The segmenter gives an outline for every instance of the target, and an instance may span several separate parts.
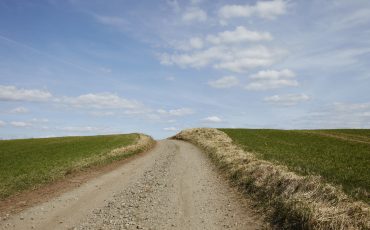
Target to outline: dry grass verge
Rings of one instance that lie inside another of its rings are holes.
[[[132,155],[150,150],[155,144],[155,142],[152,137],[144,134],[138,134],[138,136],[134,143],[130,145],[119,148],[114,149],[106,154],[96,155],[79,162],[72,167],[71,170],[76,171],[95,165],[101,165],[132,156]]]
[[[368,205],[360,201],[355,201],[344,193],[341,189],[326,183],[318,176],[301,176],[289,171],[286,167],[274,164],[270,162],[258,159],[251,153],[245,152],[238,146],[232,143],[232,140],[223,132],[216,129],[202,128],[183,130],[174,138],[188,141],[198,146],[206,152],[219,167],[227,173],[232,180],[236,182],[249,194],[260,201],[268,211],[272,223],[285,229],[370,229],[370,209]]]

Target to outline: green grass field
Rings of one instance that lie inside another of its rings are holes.
[[[71,171],[94,165],[107,163],[115,159],[112,157],[104,157],[107,153],[116,148],[123,147],[134,143],[139,136],[136,134],[127,134],[123,135],[112,135],[96,136],[74,137],[47,138],[33,139],[9,140],[0,140],[0,200],[15,193],[47,183],[63,177]]]
[[[336,185],[342,186],[343,190],[351,196],[369,203],[370,199],[369,195],[370,189],[370,130],[285,130],[251,129],[220,129],[231,137],[233,141],[241,146],[247,151],[253,152],[260,158],[288,166],[290,170],[297,172],[298,174],[305,175],[311,174],[316,175],[321,175],[326,181]]]

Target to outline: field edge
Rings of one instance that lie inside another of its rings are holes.
[[[91,161],[76,165],[76,167],[69,170],[65,175],[45,184],[39,184],[33,188],[27,189],[0,200],[0,220],[5,219],[11,215],[19,212],[27,208],[55,197],[60,194],[79,186],[89,180],[115,169],[123,164],[128,162],[147,153],[155,147],[157,142],[149,135],[138,133],[138,137],[135,142],[130,145],[123,147],[114,149],[107,154],[105,158],[95,159],[95,161]]]
[[[253,153],[246,152],[232,142],[231,138],[225,133],[217,129],[205,128],[185,129],[172,138],[188,141],[200,147],[214,162],[221,170],[225,172],[232,181],[237,183],[244,192],[249,196],[261,202],[261,206],[266,210],[272,224],[279,226],[286,229],[370,229],[370,209],[368,205],[360,201],[354,201],[338,188],[323,182],[319,177],[311,176],[299,176],[294,173],[289,171],[286,167],[275,165],[270,162],[258,159]]]

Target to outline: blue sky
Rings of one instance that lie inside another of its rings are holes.
[[[145,1],[51,0],[2,0],[0,4],[0,138],[16,138],[139,132],[147,133],[157,138],[168,137],[182,129],[192,127],[231,127],[292,129],[331,128],[370,128],[370,2],[366,0],[347,1],[341,0],[313,1],[295,0],[252,1],[168,0]]]

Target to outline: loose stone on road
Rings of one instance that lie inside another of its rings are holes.
[[[95,178],[80,187],[52,200],[29,209],[0,223],[0,229],[139,229],[261,229],[265,226],[263,220],[251,209],[247,199],[228,184],[205,154],[193,145],[182,141],[170,140],[163,140],[158,142],[156,148],[147,154],[123,165],[119,168],[102,176]]]

